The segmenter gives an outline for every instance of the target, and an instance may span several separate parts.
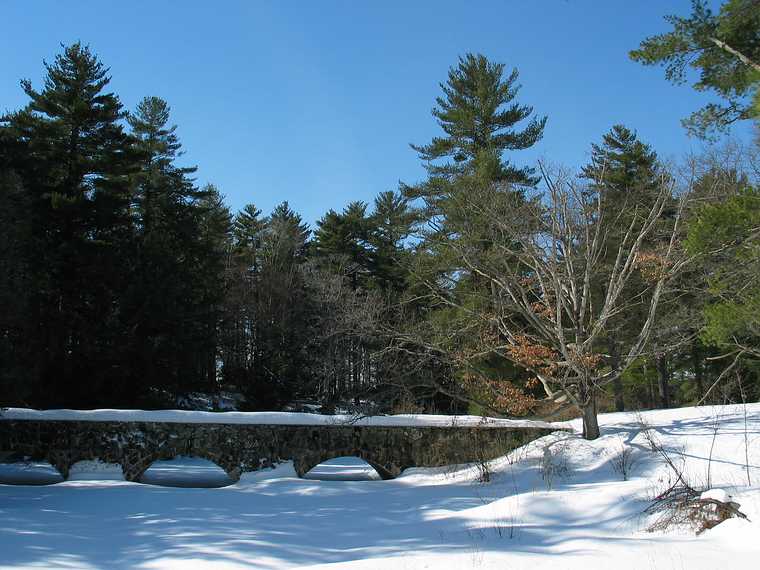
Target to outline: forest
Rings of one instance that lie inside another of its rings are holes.
[[[634,62],[663,67],[666,80],[680,84],[697,75],[693,88],[719,99],[682,120],[692,136],[710,141],[701,152],[665,161],[631,124],[612,124],[602,139],[588,142],[589,162],[576,170],[544,160],[528,164],[519,153],[537,143],[552,121],[521,99],[518,69],[476,53],[464,53],[443,78],[430,120],[439,126],[439,137],[410,145],[428,172],[424,180],[405,182],[376,196],[373,202],[351,201],[341,211],[329,210],[311,228],[286,201],[265,213],[252,201],[235,213],[225,203],[224,188],[196,184],[195,168],[186,166],[169,102],[150,95],[130,110],[109,89],[110,71],[91,45],[67,44],[46,65],[44,83],[20,82],[28,104],[0,117],[0,405],[42,408],[172,408],[193,394],[236,393],[244,410],[350,410],[362,413],[440,412],[554,418],[583,416],[584,436],[598,437],[597,412],[760,400],[760,139],[745,144],[725,135],[730,125],[760,117],[760,6],[751,0],[728,0],[716,14],[696,0],[690,16],[670,18],[671,31],[645,39],[629,53]]]

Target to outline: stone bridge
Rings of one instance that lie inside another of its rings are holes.
[[[208,459],[223,468],[232,480],[238,480],[243,472],[263,469],[291,459],[298,475],[302,476],[321,462],[340,456],[356,456],[366,461],[385,479],[393,478],[409,467],[432,467],[482,461],[499,457],[524,444],[558,429],[546,423],[480,419],[457,423],[457,419],[425,423],[424,417],[406,421],[398,416],[383,416],[355,421],[336,416],[315,416],[308,414],[272,414],[274,421],[269,422],[266,414],[187,412],[148,412],[106,411],[102,413],[65,411],[61,413],[11,409],[0,412],[0,462],[29,459],[49,461],[66,479],[72,464],[84,460],[97,460],[121,465],[126,480],[137,481],[154,461],[171,459],[178,456],[191,456]],[[284,415],[287,424],[277,423]]]

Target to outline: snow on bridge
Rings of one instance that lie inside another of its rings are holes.
[[[218,412],[175,410],[135,410],[113,409],[79,410],[64,409],[38,410],[23,408],[0,408],[0,420],[76,421],[117,422],[199,423],[211,424],[276,425],[303,425],[308,426],[341,425],[387,427],[495,427],[500,428],[517,427],[557,429],[553,424],[539,421],[496,418],[468,415],[444,415],[410,414],[371,416],[341,415],[325,415],[309,413],[281,412]]]

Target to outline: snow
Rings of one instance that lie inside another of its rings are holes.
[[[60,474],[53,466],[46,462],[35,462],[13,463],[0,463],[0,484],[16,484],[39,485],[47,485],[62,482],[63,478]]]
[[[713,500],[725,503],[730,502],[731,498],[725,489],[714,488],[703,492],[699,495],[701,500]]]
[[[115,464],[105,463],[99,460],[93,461],[80,461],[75,463],[71,466],[68,479],[69,481],[106,480],[111,480],[124,481],[121,465]]]
[[[209,460],[191,457],[182,457],[169,460],[160,460],[153,463],[146,471],[141,478],[141,483],[174,487],[201,487],[210,488],[231,485],[233,481],[222,468]]]
[[[549,569],[592,570],[756,568],[760,547],[760,404],[749,404],[745,411],[740,405],[601,415],[602,438],[585,442],[577,433],[555,432],[490,463],[491,482],[480,482],[477,466],[455,466],[433,469],[410,469],[392,481],[317,481],[297,478],[291,464],[244,475],[237,484],[219,488],[175,488],[113,480],[73,480],[44,487],[0,485],[0,568],[159,569],[240,570],[290,568],[333,570],[408,569]],[[651,519],[642,513],[651,500],[674,480],[670,469],[651,448],[638,418],[652,428],[648,431],[683,469],[693,487],[705,491],[709,480],[713,498],[726,491],[750,520],[731,519],[697,536],[684,529],[647,533]],[[623,450],[628,450],[627,481],[617,466]],[[333,469],[350,471],[356,463],[341,459]]]
[[[351,481],[374,480],[380,480],[381,478],[377,471],[364,461],[359,458],[353,457],[339,457],[324,462],[311,469],[303,478],[307,479],[320,480],[324,481],[335,480]]]
[[[552,428],[552,424],[537,421],[505,419],[463,415],[459,416],[411,414],[366,417],[347,415],[326,415],[292,412],[218,412],[175,410],[160,410],[156,411],[104,409],[92,410],[37,410],[22,408],[7,408],[0,411],[0,419],[18,420],[136,422],[197,423],[267,425],[298,425],[321,426],[341,425],[391,427],[521,427]]]

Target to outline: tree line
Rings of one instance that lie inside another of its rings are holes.
[[[669,165],[629,126],[618,124],[590,147],[590,161],[576,172],[548,164],[520,165],[518,153],[540,141],[548,121],[519,100],[518,72],[479,54],[464,54],[449,71],[432,112],[442,134],[413,147],[428,171],[425,180],[326,212],[311,229],[286,201],[265,214],[251,202],[234,214],[215,185],[198,186],[194,168],[179,166],[182,149],[166,100],[148,96],[129,112],[109,89],[109,71],[89,48],[78,43],[64,47],[47,68],[42,88],[20,82],[29,103],[0,119],[0,404],[40,407],[168,407],[189,393],[238,392],[244,409],[351,408],[361,412],[432,411],[552,416],[569,410],[583,417],[586,437],[598,436],[597,411],[750,400],[760,398],[760,240],[759,145],[724,145]],[[711,88],[727,98],[727,107],[710,106],[692,116],[686,124],[702,137],[757,114],[759,9],[748,1],[731,0],[715,15],[697,0],[690,18],[672,18],[673,32],[645,40],[630,56],[646,64],[665,64],[667,78],[679,81],[687,64],[703,70],[698,88]]]

